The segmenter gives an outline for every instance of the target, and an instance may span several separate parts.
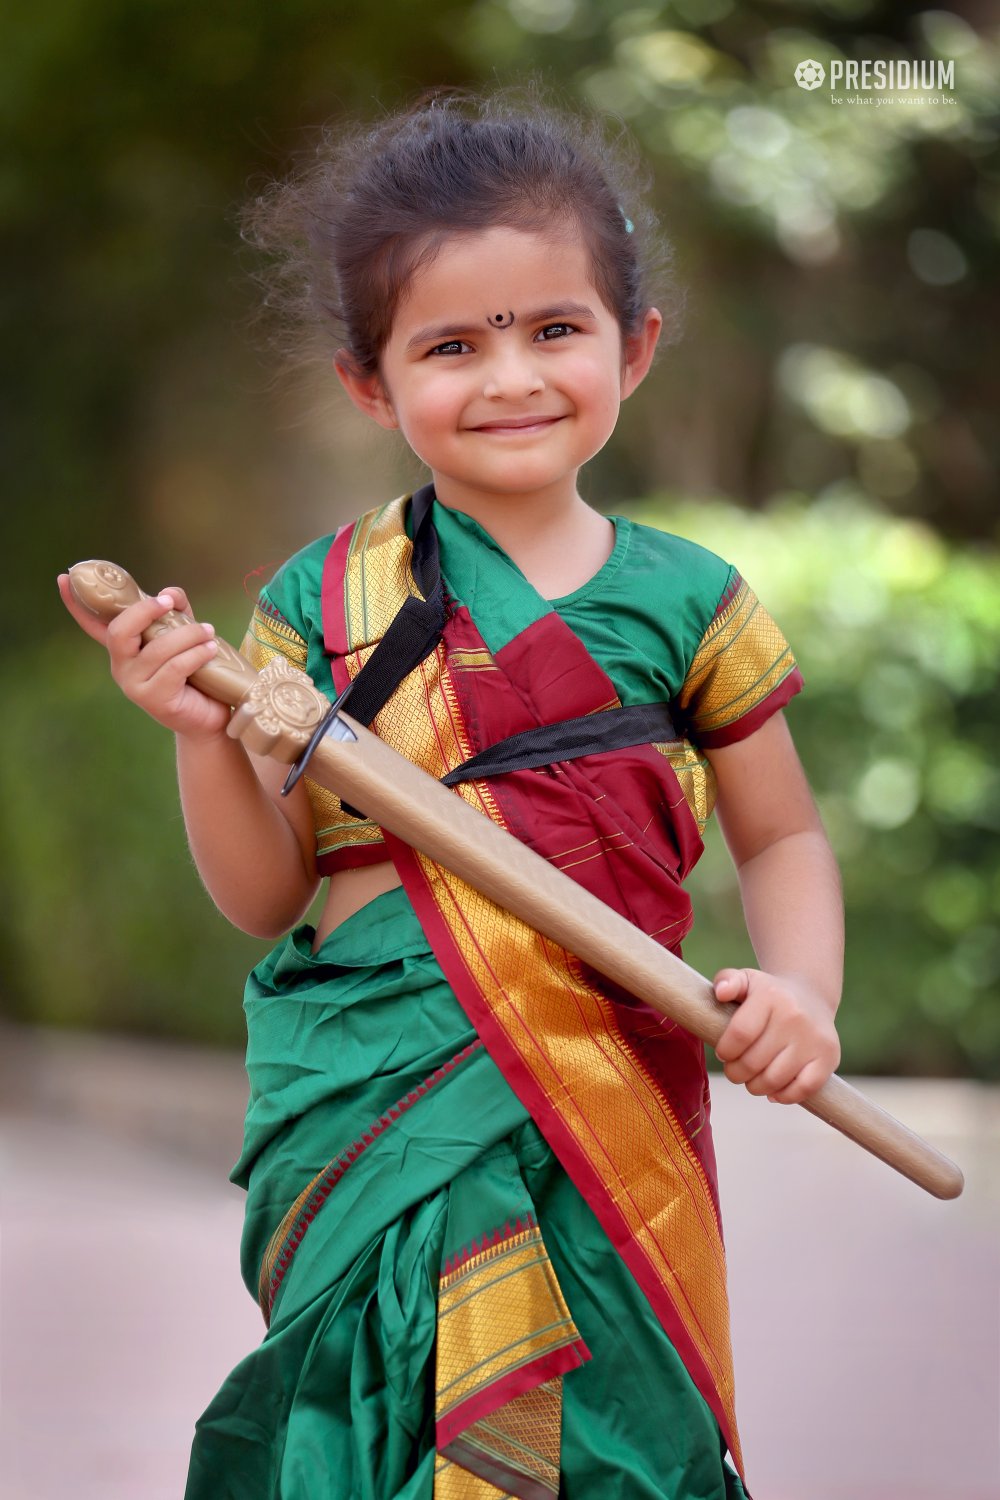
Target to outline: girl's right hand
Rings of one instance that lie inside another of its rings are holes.
[[[224,733],[230,719],[229,707],[206,696],[187,681],[191,674],[212,660],[218,649],[212,625],[195,622],[164,631],[145,644],[141,632],[173,609],[190,613],[186,594],[178,587],[163,590],[158,596],[144,598],[122,610],[109,624],[97,618],[77,601],[71,590],[68,573],[58,575],[59,592],[65,607],[85,632],[108,649],[112,677],[128,698],[163,726],[191,739],[213,739]]]

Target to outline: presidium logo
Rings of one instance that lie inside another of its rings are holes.
[[[800,88],[811,90],[818,88],[823,82],[825,78],[825,71],[822,64],[809,58],[799,63],[795,70],[795,79]]]
[[[829,61],[829,88],[834,96],[838,89],[852,90],[855,95],[848,102],[883,102],[881,98],[873,100],[861,97],[865,95],[884,95],[898,91],[899,102],[930,94],[934,96],[933,102],[952,102],[946,97],[954,91],[954,60],[930,59],[875,59],[853,60],[836,58]],[[819,88],[826,80],[826,68],[816,59],[805,59],[796,66],[794,76],[799,88],[809,91]]]

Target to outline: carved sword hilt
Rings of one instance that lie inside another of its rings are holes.
[[[279,657],[259,673],[243,655],[217,636],[218,651],[212,660],[192,674],[189,681],[208,696],[235,708],[227,734],[242,741],[248,750],[289,763],[297,760],[330,706],[308,675]],[[109,621],[133,603],[147,597],[127,572],[109,561],[91,560],[75,564],[68,570],[72,592],[81,605],[102,620]],[[192,617],[184,611],[171,610],[152,623],[143,633],[143,639],[149,641],[169,630],[192,623]]]

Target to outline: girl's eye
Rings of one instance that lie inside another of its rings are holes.
[[[429,352],[432,356],[444,352],[461,352],[463,348],[470,348],[460,340],[453,340],[434,347]]]
[[[540,331],[540,335],[544,341],[550,341],[547,336],[551,333],[555,333],[559,336],[563,336],[567,333],[571,333],[575,331],[572,325],[564,323],[559,323],[548,325]]]

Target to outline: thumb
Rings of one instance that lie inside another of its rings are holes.
[[[749,992],[749,977],[745,969],[726,968],[718,972],[714,977],[713,983],[717,1000],[728,1003],[742,1001]]]
[[[69,613],[86,634],[103,645],[106,644],[108,626],[106,621],[100,619],[78,601],[72,589],[69,573],[57,574],[57,585],[62,602]]]

